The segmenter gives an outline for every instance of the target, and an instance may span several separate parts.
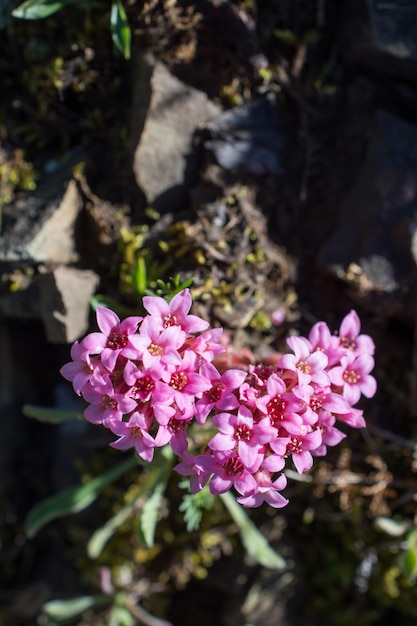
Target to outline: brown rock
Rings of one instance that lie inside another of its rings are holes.
[[[150,204],[160,211],[179,208],[186,200],[188,190],[196,173],[198,165],[194,148],[194,135],[196,130],[210,118],[220,114],[221,108],[210,100],[205,93],[189,86],[174,77],[162,63],[158,62],[154,66],[150,80],[150,102],[143,124],[143,130],[135,150],[133,168],[136,180]],[[143,106],[138,101],[137,116],[144,116]],[[133,125],[139,129],[142,125],[140,120],[136,120]],[[149,73],[142,70],[140,76],[149,78]],[[142,59],[141,63],[151,62]],[[144,85],[145,91],[148,86]]]
[[[76,220],[83,204],[82,199],[75,180],[66,181],[59,184],[46,184],[35,193],[23,197],[5,209],[4,232],[0,246],[0,261],[12,262],[17,261],[56,264],[65,264],[73,262],[77,259],[74,240],[74,229]]]
[[[52,343],[71,343],[81,337],[88,330],[90,299],[94,293],[99,281],[98,275],[89,270],[80,270],[63,266],[60,266],[51,272],[38,277],[39,299],[40,314],[44,324],[47,340]]]

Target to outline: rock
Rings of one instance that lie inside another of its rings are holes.
[[[332,272],[355,287],[360,294],[370,294],[369,302],[376,293],[379,312],[387,316],[404,314],[404,296],[411,293],[415,285],[417,257],[413,260],[415,233],[415,204],[417,200],[417,185],[415,175],[417,168],[417,127],[384,111],[376,111],[370,135],[367,156],[341,206],[337,227],[324,245],[322,258],[327,268]],[[385,307],[381,310],[381,293],[385,296]]]
[[[52,343],[71,343],[81,337],[87,331],[89,322],[89,302],[99,282],[98,276],[90,270],[81,270],[69,267],[61,266],[48,273],[41,275],[37,278],[39,293],[39,303],[40,315],[45,327],[47,340]]]
[[[384,3],[379,0],[368,0],[370,14],[373,39],[377,45],[394,55],[400,58],[414,57],[417,61],[417,42],[415,34],[417,27],[417,14],[415,5],[412,1],[407,5],[401,0],[394,0]]]
[[[133,168],[136,181],[144,193],[148,202],[158,211],[163,212],[180,208],[186,202],[188,190],[197,172],[198,166],[194,138],[196,130],[210,118],[218,115],[221,109],[208,98],[204,92],[188,86],[173,76],[164,64],[155,61],[151,74],[148,67],[143,68],[139,75],[145,78],[143,88],[147,89],[146,80],[150,75],[150,101],[143,124],[143,130],[135,150]],[[144,115],[144,107],[148,99],[145,92],[138,103],[137,114],[140,118]],[[134,124],[138,128],[142,127],[141,119],[137,119]],[[141,63],[153,63],[142,59]]]
[[[73,262],[78,258],[75,250],[74,235],[75,223],[83,204],[82,199],[75,181],[66,179],[60,183],[48,181],[35,193],[28,194],[13,203],[5,209],[3,236],[0,243],[0,261],[11,262],[21,261],[33,263],[66,264]]]
[[[231,109],[221,114],[209,122],[206,126],[211,138],[204,143],[204,148],[213,154],[217,163],[223,168],[239,175],[263,176],[267,174],[277,175],[284,173],[283,157],[286,141],[285,122],[274,99],[268,98],[262,98]]]
[[[414,122],[417,121],[416,111],[417,107],[417,44],[415,36],[417,25],[417,14],[412,3],[406,5],[400,0],[384,3],[374,0],[367,0],[369,28],[365,29],[358,24],[355,33],[351,32],[351,45],[345,46],[343,53],[348,63],[372,79],[375,90],[374,98],[386,109]]]

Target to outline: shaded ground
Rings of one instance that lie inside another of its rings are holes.
[[[23,536],[23,520],[33,504],[56,491],[90,477],[117,460],[97,434],[86,427],[41,425],[22,416],[22,404],[78,406],[57,372],[68,357],[69,346],[52,344],[45,335],[45,319],[34,312],[32,285],[52,269],[47,262],[2,259],[1,393],[3,412],[1,452],[2,481],[1,614],[5,626],[43,623],[38,610],[46,599],[91,593],[101,567],[133,564],[133,578],[124,587],[138,591],[147,610],[180,626],[192,624],[290,626],[412,623],[416,604],[415,579],[408,580],[397,563],[406,538],[379,530],[375,521],[382,518],[415,526],[416,449],[414,369],[415,291],[414,212],[415,58],[402,65],[375,37],[375,2],[220,2],[202,0],[192,3],[155,1],[128,8],[135,36],[134,61],[128,65],[112,52],[106,21],[75,7],[45,23],[10,23],[0,44],[5,100],[0,110],[0,163],[4,243],[17,220],[19,199],[31,206],[25,190],[36,182],[39,190],[51,186],[57,172],[74,180],[83,203],[75,231],[78,269],[94,271],[100,278],[99,291],[131,307],[136,304],[131,267],[140,255],[156,276],[194,276],[195,311],[229,332],[238,357],[246,347],[259,361],[281,350],[291,328],[304,333],[320,318],[336,329],[348,310],[356,308],[377,345],[378,398],[363,405],[369,425],[365,433],[351,433],[346,443],[317,464],[309,482],[293,481],[287,491],[292,503],[284,512],[254,511],[253,519],[289,563],[283,575],[259,569],[245,559],[234,528],[219,508],[204,521],[203,535],[213,526],[219,533],[211,546],[202,546],[199,534],[187,534],[176,511],[178,484],[170,485],[171,515],[163,519],[157,540],[159,555],[142,548],[133,527],[126,527],[97,563],[86,558],[83,549],[89,536],[127,489],[128,480],[110,490],[95,508],[67,521],[51,524],[32,541]],[[150,50],[182,84],[201,90],[232,117],[219,116],[196,131],[191,175],[181,192],[186,200],[171,208],[169,189],[152,202],[138,186],[131,166],[142,121],[132,105],[150,86],[132,71]],[[73,623],[107,624],[108,613],[99,611]],[[271,328],[270,315],[281,306],[286,315],[283,325]],[[396,34],[405,48],[408,42],[405,30]],[[161,209],[159,216],[147,209],[148,203]],[[63,40],[61,19],[68,20]]]

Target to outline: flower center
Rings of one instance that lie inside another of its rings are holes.
[[[163,322],[163,327],[166,328],[173,326],[179,325],[177,316],[173,314],[169,314],[164,317]]]
[[[343,380],[348,384],[353,385],[358,383],[361,379],[360,374],[357,372],[353,370],[348,370],[348,369],[343,372]]]
[[[152,391],[155,387],[155,381],[148,375],[141,378],[138,378],[132,388],[131,393],[133,396],[137,394],[146,393],[146,394]]]
[[[339,342],[340,346],[349,350],[353,351],[355,350],[357,346],[356,341],[352,338],[347,336],[339,338]]]
[[[178,372],[174,372],[171,376],[169,384],[173,389],[181,392],[188,382],[188,379],[186,374],[183,370]]]
[[[184,426],[184,422],[181,421],[174,418],[169,421],[169,428],[172,433],[173,434],[177,434]]]
[[[297,363],[296,368],[300,371],[305,374],[310,374],[312,369],[311,365],[310,365],[306,362],[308,361],[302,360]]]
[[[287,402],[283,400],[281,395],[278,395],[269,402],[267,406],[267,410],[271,421],[271,425],[276,427],[280,421],[284,418],[285,411],[287,404]]]
[[[164,352],[163,347],[152,342],[152,343],[149,345],[148,350],[152,357],[153,356],[160,356],[164,354]]]
[[[105,396],[102,401],[102,407],[104,408],[117,409],[118,407],[117,401],[115,399],[108,396]]]
[[[263,364],[259,364],[261,365],[256,366],[253,373],[258,377],[261,381],[266,382],[271,375],[271,374],[274,370],[273,366],[268,366]]]
[[[239,458],[235,454],[235,456],[229,458],[222,466],[227,474],[231,475],[240,476],[243,472],[244,467],[242,463]]]
[[[300,441],[297,437],[293,436],[294,437],[291,437],[290,441],[287,445],[286,452],[287,456],[289,454],[300,454],[302,451],[302,441]]]
[[[115,326],[111,331],[106,342],[106,347],[114,350],[118,349],[122,349],[126,347],[128,343],[128,337],[122,333]]]
[[[131,437],[136,438],[141,438],[142,436],[142,431],[140,427],[136,426],[135,426],[130,429],[130,431]]]
[[[238,425],[235,431],[235,437],[238,441],[242,440],[246,441],[250,441],[252,434],[252,432],[249,427],[245,424]]]
[[[225,384],[221,382],[215,382],[210,390],[207,391],[206,396],[207,397],[209,401],[214,403],[218,401],[220,399],[223,392],[226,388]]]
[[[310,407],[313,411],[317,412],[322,409],[323,404],[323,400],[324,402],[326,398],[324,395],[324,397],[312,396],[310,400]]]

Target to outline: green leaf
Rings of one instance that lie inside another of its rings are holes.
[[[82,596],[67,600],[54,600],[47,602],[42,606],[42,610],[49,618],[59,622],[68,620],[81,614],[88,609],[99,604],[108,603],[111,599],[107,596],[102,595],[98,596]]]
[[[103,489],[131,469],[135,467],[137,463],[135,457],[131,457],[124,462],[92,480],[85,485],[69,488],[45,500],[34,507],[29,514],[25,522],[25,529],[26,533],[29,538],[34,537],[39,530],[52,520],[82,511],[94,502]]]
[[[400,561],[401,567],[403,571],[407,578],[412,579],[417,577],[417,553],[413,550],[408,549],[402,556]]]
[[[119,2],[114,2],[111,8],[110,23],[111,27],[112,39],[115,46],[123,55],[125,59],[129,59],[131,50],[131,31],[123,5]]]
[[[139,296],[143,296],[146,292],[147,286],[147,275],[146,262],[144,256],[139,256],[134,269],[133,276],[134,281],[136,290]]]
[[[33,20],[45,18],[55,13],[64,7],[64,6],[78,2],[80,0],[26,0],[25,2],[15,9],[12,13],[13,17],[22,19]]]
[[[214,498],[210,492],[208,486],[205,486],[201,491],[195,494],[188,493],[183,496],[183,499],[179,507],[179,510],[184,513],[184,520],[186,524],[187,531],[190,532],[198,529],[200,525],[202,517],[203,509],[209,509],[213,506]],[[179,486],[189,488],[189,481],[182,481]]]
[[[401,567],[405,575],[410,579],[415,579],[417,576],[417,527],[408,534],[407,539],[407,548],[401,557],[400,562]]]
[[[410,522],[407,520],[395,520],[388,517],[380,516],[375,519],[374,524],[377,529],[393,537],[399,537],[403,535],[408,530],[410,526]]]
[[[272,548],[247,515],[244,510],[236,501],[230,492],[219,495],[232,518],[238,526],[241,534],[242,542],[248,554],[258,563],[268,568],[273,569],[280,570],[285,567],[285,560],[276,552]]]
[[[133,626],[137,623],[128,609],[122,606],[116,606],[118,605],[112,607],[109,617],[108,626]]]
[[[153,492],[144,504],[140,520],[140,536],[146,547],[154,547],[155,530],[158,519],[162,501],[162,500],[166,487],[167,480],[158,483]]]
[[[135,502],[127,504],[106,522],[103,526],[96,530],[88,542],[87,549],[88,556],[93,559],[98,558],[109,540],[120,526],[132,515],[135,509],[136,499]]]
[[[52,423],[58,424],[64,421],[73,420],[83,420],[83,414],[77,411],[63,410],[39,407],[34,405],[24,405],[22,410],[24,415],[27,417],[36,419],[41,422]]]
[[[167,454],[164,449],[155,454],[154,465],[148,472],[148,475],[145,481],[138,491],[133,502],[127,504],[123,507],[100,528],[96,530],[90,539],[87,548],[88,555],[92,558],[98,558],[107,543],[120,526],[134,513],[137,508],[138,501],[145,495],[151,492],[162,478],[166,483],[172,464],[172,454]],[[152,536],[151,534],[152,525],[151,520],[148,520],[149,527],[146,531],[146,535],[148,539]],[[143,541],[148,545],[144,537],[142,537]],[[155,520],[154,528],[157,520]]]
[[[153,547],[154,544],[155,530],[158,519],[162,501],[163,495],[165,491],[171,471],[173,459],[172,454],[170,449],[163,449],[158,465],[154,471],[149,477],[147,491],[150,492],[154,489],[150,496],[147,499],[143,506],[139,524],[139,535],[146,547]]]

